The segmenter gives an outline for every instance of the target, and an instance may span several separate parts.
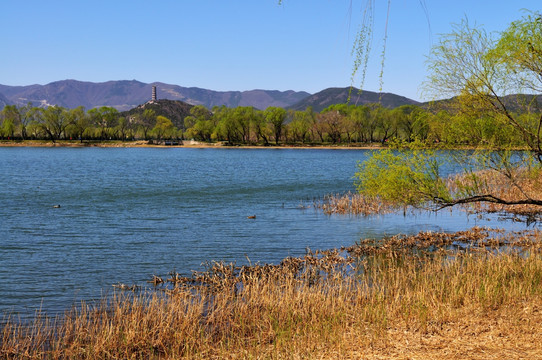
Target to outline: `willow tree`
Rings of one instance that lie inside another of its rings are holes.
[[[273,130],[275,140],[275,144],[278,145],[283,132],[286,118],[286,111],[282,108],[272,106],[265,109],[263,114],[266,121]]]
[[[13,139],[16,127],[21,121],[21,115],[20,111],[18,107],[14,105],[6,105],[0,112],[0,130],[4,135],[9,137]]]
[[[66,108],[58,106],[51,106],[38,113],[41,114],[41,121],[40,125],[42,130],[49,136],[50,140],[54,143],[58,140],[60,140],[63,134],[65,135],[66,128],[72,124],[72,119],[70,118],[68,110]]]
[[[521,136],[526,146],[526,152],[519,153],[506,149],[491,152],[479,151],[475,160],[471,157],[463,160],[466,164],[465,171],[453,181],[444,181],[438,172],[438,165],[434,154],[403,152],[377,154],[360,165],[356,175],[358,190],[363,193],[375,195],[404,204],[415,205],[431,203],[440,208],[459,204],[483,202],[507,205],[527,205],[542,206],[542,152],[541,148],[542,114],[537,103],[537,94],[542,91],[542,17],[537,13],[531,13],[512,23],[508,29],[495,38],[481,28],[471,27],[466,20],[455,26],[450,34],[445,35],[433,49],[429,64],[431,75],[426,85],[428,90],[443,98],[453,97],[454,110],[475,121],[481,117],[491,117],[497,122],[506,125]],[[524,116],[527,111],[532,116]]]
[[[455,103],[459,111],[477,116],[484,115],[510,125],[520,133],[530,152],[542,163],[541,133],[542,119],[536,96],[527,94],[538,94],[542,92],[542,17],[537,13],[532,13],[513,23],[495,40],[481,28],[473,27],[465,20],[455,27],[453,32],[443,37],[438,45],[433,48],[429,64],[431,75],[426,88],[437,96],[455,97]],[[535,122],[531,116],[527,122],[519,114],[534,111],[538,116]]]
[[[160,141],[166,137],[173,137],[176,130],[175,126],[170,119],[159,114],[156,118],[156,123],[152,130],[158,141]]]
[[[68,110],[68,115],[70,118],[70,120],[73,131],[79,139],[81,143],[83,143],[84,133],[90,128],[91,124],[91,117],[85,110],[83,106],[80,106],[74,109]]]

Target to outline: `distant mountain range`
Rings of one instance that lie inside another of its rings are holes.
[[[262,110],[270,106],[287,107],[309,96],[308,92],[255,90],[247,91],[233,91],[221,92],[192,87],[189,88],[157,82],[148,84],[134,80],[110,81],[101,83],[85,82],[73,80],[63,80],[44,85],[12,86],[0,85],[0,106],[2,101],[9,104],[24,105],[30,102],[36,106],[42,106],[57,105],[69,108],[74,108],[81,105],[88,109],[101,106],[111,106],[120,111],[125,111],[151,100],[152,85],[156,86],[158,99],[180,100],[192,105],[203,105],[210,109],[215,106],[224,105],[228,107],[251,106]]]
[[[358,89],[348,87],[342,88],[329,88],[315,94],[306,92],[266,90],[236,91],[230,91],[222,92],[193,87],[185,87],[157,82],[148,84],[134,80],[109,81],[100,83],[86,82],[74,80],[62,80],[43,85],[15,86],[0,85],[0,108],[7,104],[26,105],[29,101],[35,106],[43,106],[57,105],[69,108],[83,106],[87,109],[103,106],[111,106],[120,111],[127,111],[147,102],[151,99],[152,86],[157,86],[157,99],[179,100],[191,105],[203,105],[209,109],[215,106],[224,106],[232,108],[239,106],[250,106],[263,110],[270,106],[280,107],[299,110],[303,110],[310,106],[316,111],[320,111],[331,104],[345,103],[350,95],[350,103],[359,105],[369,103],[380,102],[383,106],[391,108],[407,104],[419,104],[415,101],[395,94],[364,91],[360,93]]]
[[[85,82],[73,80],[63,80],[44,85],[14,86],[0,85],[0,110],[6,105],[25,105],[30,102],[34,106],[46,107],[52,105],[57,105],[69,108],[83,106],[87,109],[103,106],[111,106],[127,115],[131,115],[141,112],[149,106],[159,115],[163,115],[171,119],[178,127],[193,105],[202,105],[209,109],[223,105],[230,108],[241,106],[251,106],[257,109],[263,110],[270,106],[296,110],[304,110],[309,106],[318,113],[330,105],[347,103],[357,105],[376,103],[391,109],[404,105],[418,105],[435,111],[442,110],[453,110],[452,99],[445,99],[427,103],[421,103],[403,96],[389,93],[378,93],[349,87],[325,89],[315,94],[304,92],[267,90],[233,91],[222,92],[193,87],[189,88],[157,82],[148,84],[133,80],[110,81],[101,83]],[[509,110],[516,112],[535,111],[540,112],[542,107],[542,95],[527,95],[517,94],[506,96],[502,98]],[[152,90],[152,86],[156,86],[159,103],[150,104]]]

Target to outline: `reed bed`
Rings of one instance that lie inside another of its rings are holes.
[[[315,201],[313,205],[317,209],[322,210],[326,215],[339,214],[343,215],[348,214],[366,216],[370,215],[391,213],[401,208],[390,202],[383,201],[382,199],[367,196],[357,193],[349,192],[345,194],[339,194],[327,195],[320,201]]]
[[[473,174],[464,174],[458,175],[449,179],[448,184],[449,188],[453,191],[460,189],[472,189],[477,188],[479,193],[486,194],[491,194],[504,200],[511,201],[519,199],[542,199],[542,169],[535,168],[531,169],[521,169],[506,173],[493,170],[489,170],[479,171]],[[468,208],[478,212],[484,211],[489,212],[505,212],[517,215],[532,216],[542,213],[541,207],[534,205],[506,205],[494,203],[484,203],[481,202],[468,204]]]
[[[468,189],[477,194],[490,194],[507,201],[530,198],[531,199],[542,199],[542,169],[520,169],[507,176],[501,172],[493,170],[485,170],[470,174],[460,174],[447,179],[447,186],[451,194],[457,194]],[[368,216],[385,214],[400,211],[415,210],[412,206],[405,206],[376,197],[367,196],[363,194],[349,192],[345,194],[334,194],[325,196],[322,200],[313,202],[314,207],[329,215],[335,214]],[[468,211],[478,213],[502,213],[511,216],[521,216],[525,218],[518,220],[530,223],[540,221],[542,217],[542,207],[534,205],[508,205],[486,202],[475,202],[456,206]],[[426,204],[428,209],[432,209],[431,204]]]
[[[453,234],[421,233],[414,236],[391,237],[382,241],[367,240],[348,248],[307,252],[304,257],[284,259],[280,264],[239,266],[221,263],[209,263],[206,270],[184,277],[173,271],[167,279],[155,276],[149,281],[157,286],[155,291],[120,291],[98,303],[82,304],[54,320],[40,313],[30,324],[7,319],[0,332],[0,359],[365,359],[486,359],[542,358],[542,348],[539,339],[542,334],[542,280],[541,231],[534,231],[510,234],[502,231],[475,228],[468,231]]]

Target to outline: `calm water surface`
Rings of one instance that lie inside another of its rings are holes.
[[[354,190],[352,177],[358,161],[366,158],[370,152],[363,150],[282,149],[240,149],[42,148],[0,148],[0,315],[10,312],[27,316],[40,307],[50,313],[62,311],[81,300],[96,299],[111,291],[113,283],[143,284],[154,274],[164,276],[172,270],[187,274],[192,270],[200,270],[202,262],[209,260],[245,263],[247,255],[252,262],[273,263],[291,255],[302,255],[306,248],[324,249],[351,245],[360,238],[377,238],[398,233],[415,233],[422,230],[451,231],[482,225],[520,229],[524,225],[466,216],[459,211],[411,216],[391,215],[364,218],[348,216],[327,216],[312,209],[300,210],[299,205],[328,194]],[[256,220],[246,219],[256,214]]]

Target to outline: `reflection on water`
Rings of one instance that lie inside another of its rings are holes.
[[[328,216],[311,208],[301,209],[299,204],[309,204],[325,195],[353,191],[353,177],[357,163],[370,153],[363,150],[286,149],[199,149],[0,148],[0,258],[0,312],[11,311],[28,314],[40,307],[50,312],[59,311],[82,299],[94,299],[111,290],[114,283],[145,283],[153,274],[164,275],[173,270],[187,274],[201,268],[201,263],[210,259],[244,264],[248,256],[252,262],[275,263],[287,256],[304,254],[306,248],[325,249],[351,245],[361,238],[378,238],[399,233],[410,234],[423,230],[454,231],[477,226],[487,226],[523,229],[526,225],[511,221],[497,221],[497,216],[467,216],[462,211],[432,213],[396,214],[368,217]],[[454,168],[446,164],[445,172],[453,172]]]

